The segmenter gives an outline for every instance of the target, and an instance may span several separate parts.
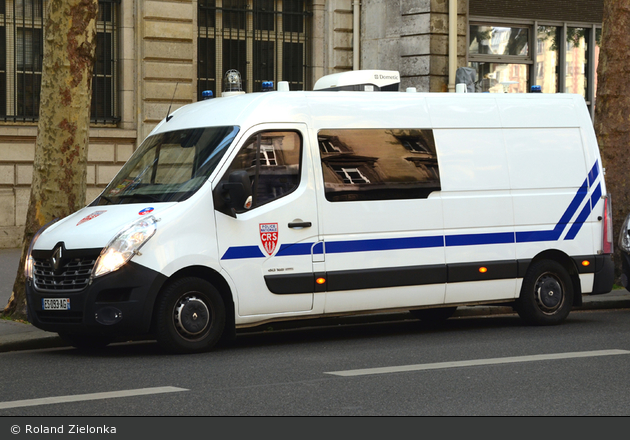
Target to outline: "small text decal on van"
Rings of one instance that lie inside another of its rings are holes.
[[[264,224],[259,224],[261,241],[266,252],[270,255],[272,255],[276,247],[278,240],[278,223],[262,223]]]
[[[93,219],[106,212],[106,210],[99,210],[101,211],[96,211],[90,214],[79,221],[76,226],[77,226],[88,221]]]

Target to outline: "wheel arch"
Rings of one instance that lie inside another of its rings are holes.
[[[537,255],[530,261],[524,273],[535,263],[542,260],[552,260],[557,262],[563,266],[567,271],[571,279],[574,294],[573,297],[573,306],[582,306],[582,295],[581,282],[579,277],[579,273],[574,260],[565,253],[556,249],[550,249],[542,252]]]
[[[153,306],[153,310],[151,318],[151,329],[154,330],[156,309],[158,303],[157,299],[162,292],[172,283],[180,279],[188,277],[196,277],[207,281],[213,285],[218,291],[222,298],[226,309],[226,320],[224,332],[225,337],[232,338],[235,336],[235,307],[232,292],[227,282],[217,271],[205,266],[191,266],[181,269],[173,274],[164,282],[156,296]]]

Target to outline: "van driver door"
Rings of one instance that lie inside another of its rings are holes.
[[[312,164],[306,126],[302,124],[257,125],[244,134],[228,167],[223,173],[214,190],[216,223],[220,263],[236,288],[238,315],[245,316],[311,311],[313,307],[313,253],[323,248],[318,243],[319,233],[316,196],[314,190]],[[245,196],[238,192],[248,184],[252,190],[245,188]],[[240,189],[234,193],[235,184]]]

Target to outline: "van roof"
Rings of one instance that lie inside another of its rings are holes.
[[[472,128],[495,127],[576,127],[587,123],[592,124],[583,96],[572,94],[499,94],[372,92],[315,91],[253,93],[207,100],[184,106],[172,112],[170,121],[162,120],[152,133],[199,127],[232,125],[248,127],[263,123],[307,123],[311,129],[332,128]]]

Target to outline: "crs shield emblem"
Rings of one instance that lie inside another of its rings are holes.
[[[263,223],[259,224],[260,236],[263,247],[268,254],[268,255],[272,255],[277,245],[278,239],[278,223]]]

